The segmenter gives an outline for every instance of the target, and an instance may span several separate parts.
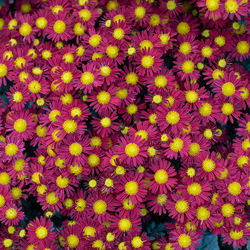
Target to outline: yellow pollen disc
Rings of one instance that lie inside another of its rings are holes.
[[[226,115],[230,115],[234,112],[234,108],[233,104],[229,103],[224,103],[221,109],[222,113]]]
[[[108,177],[105,181],[105,186],[109,187],[113,187],[113,180],[109,178]]]
[[[191,167],[187,169],[187,175],[192,178],[193,177],[195,176],[196,172],[197,171],[193,168]]]
[[[179,152],[182,150],[183,146],[183,144],[184,144],[182,139],[178,138],[174,138],[173,140],[174,141],[170,143],[170,148],[172,151]]]
[[[95,48],[96,47],[99,45],[102,39],[102,38],[99,34],[96,34],[92,35],[89,39],[89,44],[93,47]]]
[[[63,72],[61,78],[62,81],[66,84],[70,83],[73,77],[72,73],[68,71],[67,72]]]
[[[224,71],[217,69],[215,69],[212,74],[214,80],[220,80],[220,76],[223,80],[224,78]]]
[[[169,10],[173,11],[177,6],[175,1],[173,0],[169,0],[171,1],[168,1],[166,5],[168,10]]]
[[[237,12],[239,7],[237,1],[235,0],[227,0],[225,3],[225,8],[226,12],[230,13],[231,14],[235,13]]]
[[[116,28],[113,32],[113,37],[118,40],[120,40],[124,38],[124,34],[125,34],[123,29],[121,28]]]
[[[99,92],[97,96],[97,100],[100,104],[104,105],[108,104],[111,98],[111,95],[108,93],[110,92],[102,91],[100,92]]]
[[[20,158],[22,159],[18,159],[15,161],[15,165],[13,167],[16,171],[20,171],[24,169],[25,165],[25,163],[24,159]]]
[[[160,76],[155,77],[154,82],[156,87],[160,88],[164,88],[167,84],[167,78],[164,76],[162,75],[158,75]]]
[[[191,245],[192,241],[189,235],[185,234],[181,234],[178,238],[178,244],[183,248],[187,248]]]
[[[102,66],[100,69],[101,75],[105,77],[110,76],[111,72],[111,68],[108,66]]]
[[[236,182],[233,182],[229,184],[228,187],[228,191],[231,195],[236,196],[240,194],[241,192],[241,187],[240,183]]]
[[[123,208],[126,210],[130,210],[134,209],[135,205],[136,204],[134,204],[130,201],[131,200],[125,199],[123,203]]]
[[[182,71],[187,74],[191,74],[194,70],[194,63],[192,61],[189,60],[185,61],[182,65]]]
[[[0,78],[5,77],[7,74],[8,73],[8,69],[6,65],[4,64],[0,64]]]
[[[79,242],[79,238],[75,235],[73,234],[69,234],[71,235],[67,236],[66,240],[67,244],[70,248],[74,248],[78,246]]]
[[[138,77],[136,73],[132,72],[130,73],[128,73],[125,78],[127,84],[136,85],[138,81]]]
[[[191,143],[189,147],[189,152],[187,153],[191,156],[195,156],[199,153],[200,149],[200,145],[197,143]]]
[[[209,116],[211,114],[212,110],[212,105],[208,103],[203,103],[201,107],[199,109],[200,114],[205,117]]]
[[[8,185],[11,180],[11,177],[7,174],[9,173],[3,172],[1,173],[0,174],[0,185]]]
[[[131,242],[131,245],[136,249],[142,247],[143,246],[143,242],[141,238],[142,237],[137,236],[133,237],[133,238]]]
[[[220,0],[206,0],[206,5],[209,11],[213,12],[214,11],[215,11],[219,8],[219,4]]]
[[[212,172],[215,168],[215,162],[211,159],[205,159],[202,163],[202,167],[205,172]]]
[[[234,213],[235,209],[233,205],[229,203],[227,203],[223,205],[221,209],[222,213],[224,217],[231,217]]]
[[[161,205],[167,204],[166,203],[167,199],[167,195],[165,194],[159,194],[157,197],[157,203]]]
[[[124,20],[126,20],[124,16],[120,14],[119,14],[115,16],[114,15],[113,21],[117,23],[119,23],[119,21],[124,22],[126,21]]]
[[[170,40],[170,36],[167,34],[160,34],[160,37],[159,35],[161,42],[161,44],[166,45],[167,45],[169,40]]]
[[[77,123],[73,120],[66,120],[63,124],[63,128],[65,132],[69,134],[70,133],[74,133],[77,129]]]
[[[95,167],[99,165],[100,161],[100,160],[99,156],[95,154],[91,154],[88,158],[88,163],[91,167]]]
[[[36,27],[40,28],[41,29],[45,29],[46,28],[48,23],[47,19],[43,17],[40,17],[36,19]]]
[[[81,79],[80,79],[82,84],[85,85],[89,85],[94,82],[95,77],[94,76],[91,72],[85,72],[81,75]]]
[[[118,224],[119,228],[122,232],[128,232],[132,226],[132,224],[130,220],[125,218],[123,219],[121,219]]]
[[[249,97],[249,90],[248,89],[244,87],[240,87],[239,90],[242,91],[240,94],[243,100],[247,100]]]
[[[4,206],[6,202],[4,196],[0,194],[0,208]]]
[[[59,20],[55,22],[53,26],[53,29],[55,33],[60,34],[64,33],[66,29],[66,25],[64,21],[60,20]]]
[[[85,26],[80,23],[76,23],[73,28],[75,34],[79,36],[83,35],[85,32]]]
[[[125,185],[125,190],[126,194],[130,195],[134,195],[137,194],[138,190],[138,186],[137,182],[133,181],[129,181],[131,182],[127,182]]]
[[[223,47],[225,45],[226,41],[225,37],[221,36],[217,36],[214,40],[214,41],[219,47]]]
[[[106,202],[102,200],[99,200],[95,202],[93,206],[93,209],[95,213],[100,215],[101,214],[105,213],[107,209],[107,204]]]
[[[111,126],[111,119],[108,117],[104,117],[106,118],[102,118],[100,122],[102,126],[106,128]]]
[[[233,231],[231,228],[230,233],[230,237],[234,240],[240,240],[243,236],[243,231],[242,230],[238,231]]]
[[[19,32],[22,36],[26,36],[30,35],[30,34],[32,30],[32,29],[31,25],[27,23],[23,23],[19,29]]]
[[[174,125],[178,123],[180,119],[180,116],[178,112],[174,111],[170,111],[170,113],[169,111],[166,117],[166,120],[170,125]]]
[[[180,52],[185,55],[187,55],[191,52],[192,48],[189,42],[184,42],[180,45],[179,49],[179,53]]]
[[[237,44],[236,48],[238,53],[243,55],[244,54],[248,54],[249,52],[249,45],[247,41],[239,41]]]
[[[25,130],[26,132],[27,124],[26,120],[22,119],[19,119],[15,121],[14,126],[15,131],[19,132],[20,133],[24,132]]]
[[[80,144],[76,142],[74,143],[72,143],[69,147],[70,154],[74,156],[79,156],[82,152],[82,148],[81,144]]]
[[[6,145],[5,149],[5,153],[9,156],[13,156],[18,152],[18,148],[16,144],[12,143],[10,143]]]
[[[193,183],[189,185],[188,186],[187,190],[189,194],[196,196],[198,196],[202,191],[202,189],[199,183],[193,182],[195,183]]]
[[[106,55],[107,53],[108,57],[112,58],[116,58],[118,56],[119,52],[119,48],[116,46],[109,45],[106,50]]]
[[[185,35],[189,33],[190,31],[190,27],[188,23],[184,22],[180,22],[177,26],[177,32],[182,35]]]
[[[156,26],[160,24],[161,23],[161,19],[159,15],[157,14],[153,14],[150,16],[150,20],[149,24],[155,27]]]
[[[135,16],[139,19],[145,18],[144,17],[146,13],[146,11],[144,7],[140,6],[136,8],[135,11]]]
[[[41,88],[41,84],[37,81],[33,80],[35,81],[30,82],[28,86],[29,91],[32,93],[36,94],[40,92]]]
[[[46,238],[48,234],[48,231],[46,227],[41,226],[37,228],[35,232],[35,233],[37,237],[37,238],[42,239]]]
[[[186,94],[186,101],[190,103],[194,103],[198,100],[198,96],[197,92],[193,91],[187,91]]]
[[[229,82],[225,83],[222,85],[222,93],[226,96],[232,96],[235,92],[235,87],[233,83]]]
[[[62,176],[58,176],[56,180],[56,182],[57,186],[63,189],[67,187],[69,183],[69,179],[66,177],[63,178]]]
[[[201,221],[206,220],[210,217],[210,211],[206,208],[202,206],[200,207],[199,208],[198,206],[196,215],[198,220],[203,220]]]
[[[96,229],[95,228],[90,226],[85,226],[87,227],[84,227],[83,231],[83,235],[86,236],[90,236],[95,237]]]
[[[57,196],[55,196],[55,192],[50,192],[52,193],[48,193],[46,196],[46,202],[51,205],[55,205],[59,200],[59,197]]]
[[[148,69],[152,67],[154,63],[154,58],[152,56],[148,55],[149,56],[143,56],[141,60],[141,63],[142,67]]]
[[[175,208],[178,213],[184,213],[188,211],[189,207],[189,205],[187,201],[183,200],[178,200],[175,205]]]
[[[5,247],[8,249],[12,246],[13,242],[13,240],[5,238],[3,241],[4,248]]]
[[[160,169],[159,171],[158,169],[154,175],[154,180],[159,184],[165,184],[168,180],[168,174],[164,169]]]
[[[79,212],[85,211],[84,210],[86,206],[86,201],[80,198],[75,202],[76,204],[76,205],[75,209]]]
[[[51,5],[51,9],[53,14],[57,14],[58,16],[59,11],[62,11],[63,13],[64,9],[63,6],[59,5],[56,5],[52,7]]]
[[[8,208],[10,209],[6,210],[5,214],[6,218],[11,219],[13,219],[17,217],[17,210],[13,208]]]
[[[141,52],[143,49],[147,49],[148,50],[153,48],[153,45],[151,41],[147,40],[143,40],[140,44],[140,48]]]
[[[90,20],[92,16],[91,12],[87,9],[83,9],[79,11],[79,17],[82,18],[83,21],[89,21]]]
[[[125,150],[126,155],[130,157],[135,157],[139,154],[140,150],[139,146],[135,143],[130,143],[126,145]]]

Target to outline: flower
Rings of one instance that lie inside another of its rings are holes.
[[[21,207],[18,208],[14,203],[6,203],[1,209],[0,215],[1,213],[0,220],[4,225],[10,226],[12,225],[16,225],[24,218],[24,214],[25,213],[21,212]]]

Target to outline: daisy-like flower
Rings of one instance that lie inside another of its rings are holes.
[[[105,221],[109,220],[111,217],[111,212],[115,212],[114,205],[112,202],[113,199],[111,195],[103,195],[99,193],[97,194],[95,194],[88,199],[88,205],[90,210],[89,211],[89,215],[91,216],[100,223],[102,223]]]
[[[164,193],[165,194],[155,194],[149,193],[147,200],[148,201],[147,206],[148,208],[149,206],[149,210],[156,214],[159,214],[160,216],[167,213],[167,209],[168,195]]]
[[[172,166],[171,168],[171,165],[169,161],[160,159],[161,160],[156,161],[151,164],[150,169],[153,173],[148,173],[148,177],[151,181],[149,185],[149,190],[151,190],[153,194],[154,193],[167,193],[167,191],[172,189],[177,183],[177,181],[175,177],[176,176],[176,172]]]
[[[53,77],[55,80],[54,79],[53,84],[55,84],[59,87],[56,87],[62,92],[68,92],[72,90],[73,89],[73,85],[77,83],[79,78],[80,72],[76,67],[71,64],[61,64],[55,71],[53,75]]]
[[[115,151],[119,156],[119,160],[124,163],[128,165],[132,165],[134,167],[140,165],[142,165],[147,157],[147,151],[146,153],[147,148],[145,144],[145,141],[143,140],[138,136],[134,137],[128,136],[126,135],[119,140],[119,144],[116,148]]]
[[[118,131],[120,127],[119,128],[119,123],[117,122],[116,121],[118,117],[115,112],[104,112],[101,117],[102,118],[96,118],[94,117],[92,122],[90,123],[94,126],[93,127],[97,134],[101,136],[101,138],[107,137],[107,136],[111,135],[114,131]]]
[[[96,66],[92,63],[88,63],[88,65],[82,65],[82,69],[83,73],[82,73],[78,82],[74,85],[76,89],[83,89],[85,93],[89,93],[92,91],[93,87],[97,87],[102,85],[101,77],[100,75],[100,71],[98,71],[96,70]]]
[[[21,84],[17,84],[12,87],[10,87],[10,92],[7,93],[8,99],[9,97],[10,104],[12,108],[12,110],[19,111],[20,111],[25,108],[24,107],[27,101],[29,101],[29,97],[27,89],[22,85]]]
[[[144,197],[146,196],[147,192],[145,184],[143,181],[143,175],[138,173],[134,174],[136,175],[121,176],[120,183],[121,184],[117,185],[117,190],[118,192],[117,199],[122,201],[122,202],[127,199],[133,203],[131,204],[136,204],[142,202]]]
[[[140,232],[140,230],[141,230],[139,226],[141,222],[139,216],[135,216],[131,215],[132,216],[121,216],[123,217],[112,216],[111,220],[110,229],[111,227],[114,231],[112,232],[115,233],[118,237],[124,234],[125,233],[129,234],[133,232]]]
[[[217,57],[219,53],[219,51],[217,47],[213,44],[213,41],[209,40],[204,41],[206,42],[201,42],[199,48],[200,46],[200,53],[201,60],[199,61],[203,61],[207,59],[211,65],[211,62],[214,62]]]
[[[160,59],[161,55],[156,49],[148,49],[144,48],[136,54],[135,62],[138,68],[138,74],[142,76],[149,75],[153,75],[153,73],[158,71],[160,67],[161,65],[162,67],[163,62],[161,58]]]
[[[166,204],[167,209],[169,213],[169,216],[174,219],[181,223],[183,223],[186,221],[192,221],[194,216],[195,212],[194,208],[192,208],[192,204],[185,196],[178,194],[172,194],[169,198]]]
[[[52,212],[59,211],[62,209],[62,203],[59,198],[59,195],[56,195],[55,191],[48,191],[44,194],[39,194],[37,199],[40,204],[41,205],[43,210],[44,210],[48,209],[52,211]]]
[[[16,225],[24,218],[24,214],[25,213],[21,212],[21,207],[18,208],[14,203],[7,203],[1,208],[0,215],[0,220],[4,225],[11,226]]]
[[[231,53],[229,55],[230,57],[235,58],[235,59],[240,61],[241,62],[246,59],[249,58],[250,53],[249,48],[249,37],[248,37],[245,35],[240,35],[242,36],[237,36],[233,38],[233,41],[236,46],[233,47]]]
[[[48,37],[48,39],[52,39],[52,41],[57,42],[61,40],[63,40],[63,41],[71,39],[73,35],[72,31],[70,27],[70,24],[72,20],[72,18],[68,16],[68,14],[64,12],[59,12],[59,14],[58,15],[54,15],[52,20],[51,21],[48,26],[48,30],[47,30],[46,34]]]
[[[48,240],[54,241],[56,237],[55,233],[53,232],[52,231],[53,225],[51,221],[50,220],[46,220],[44,217],[40,217],[40,219],[38,218],[36,218],[27,225],[27,236],[30,243],[39,244],[41,241]]]
[[[199,51],[199,41],[196,40],[194,35],[185,35],[187,36],[182,36],[178,37],[177,43],[178,41],[178,53],[182,54],[180,55],[188,56],[193,54],[197,54]]]
[[[73,165],[78,164],[78,165],[82,165],[86,164],[87,160],[86,152],[91,151],[89,138],[87,136],[73,135],[67,135],[63,140],[60,146],[59,147],[59,151],[58,153],[60,158],[65,159],[65,164]]]
[[[132,233],[130,234],[126,237],[124,237],[124,241],[128,243],[128,247],[132,247],[131,248],[143,250],[143,249],[147,250],[151,249],[151,245],[149,239],[146,234],[145,232],[141,234],[136,233]]]
[[[10,135],[14,137],[22,138],[23,140],[27,140],[31,139],[34,133],[35,124],[34,119],[29,111],[25,110],[26,111],[14,112],[9,114],[7,119],[6,122],[6,128],[9,133],[10,131]]]
[[[201,10],[205,12],[205,13],[204,17],[206,18],[213,19],[215,21],[216,19],[221,17],[223,13],[223,2],[220,0],[202,0],[198,2],[197,1],[197,5],[200,9]]]
[[[242,119],[239,119],[239,126],[240,127],[236,128],[238,136],[245,138],[246,137],[250,136],[250,115],[246,114],[245,113],[242,117]]]
[[[167,159],[177,159],[180,154],[180,157],[188,156],[189,146],[191,144],[191,140],[190,136],[186,134],[181,134],[183,135],[173,137],[161,146],[164,148],[164,154]]]
[[[188,231],[184,228],[185,229],[173,229],[171,232],[170,238],[170,242],[173,244],[170,246],[174,248],[172,249],[180,249],[191,250],[195,250],[197,245],[199,245],[199,241],[201,237],[201,233],[192,230]]]
[[[119,105],[120,101],[120,99],[115,95],[117,91],[116,87],[112,85],[108,87],[106,86],[102,88],[98,88],[96,91],[94,91],[89,95],[88,100],[90,102],[90,106],[94,108],[93,109],[99,113],[105,113],[108,111],[112,111]]]
[[[163,104],[161,105],[160,105],[156,112],[157,116],[157,120],[161,131],[170,131],[175,135],[176,135],[184,129],[188,129],[186,123],[190,122],[191,118],[189,114],[184,110],[179,108],[178,105],[174,105],[171,107],[167,107],[167,105]]]
[[[9,162],[22,157],[23,155],[24,148],[24,144],[23,140],[19,139],[18,136],[7,136],[6,140],[5,142],[1,141],[0,142],[0,150],[1,148],[0,155],[1,156],[3,162]]]
[[[233,19],[235,16],[238,20],[239,19],[243,18],[240,16],[246,16],[247,14],[247,3],[243,2],[243,3],[239,0],[225,0],[224,3],[224,8],[222,18],[225,19],[228,17],[231,19]]]
[[[210,201],[211,193],[211,183],[204,183],[200,178],[196,177],[192,178],[194,179],[189,179],[187,178],[183,179],[182,183],[177,186],[177,189],[181,192],[183,192],[184,197],[187,197],[188,201],[194,202],[194,198],[196,203],[199,205],[201,205],[208,201]]]
[[[12,60],[2,59],[4,58],[0,57],[0,86],[5,85],[5,87],[7,83],[6,80],[7,79],[11,81],[14,79],[15,75],[13,64]]]

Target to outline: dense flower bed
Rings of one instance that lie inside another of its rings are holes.
[[[132,249],[195,249],[205,230],[222,237],[225,242],[239,248],[246,245],[249,234],[248,211],[249,199],[249,185],[250,129],[248,72],[241,64],[249,58],[249,39],[246,26],[249,22],[247,0],[203,0],[199,1],[155,0],[20,0],[13,6],[0,7],[0,89],[2,98],[0,112],[0,249]],[[151,238],[145,229],[156,217],[165,223],[164,233]]]

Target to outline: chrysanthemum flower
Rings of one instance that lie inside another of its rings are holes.
[[[47,220],[43,217],[39,217],[41,218],[36,218],[31,222],[27,225],[27,236],[30,243],[39,244],[39,242],[46,240],[50,240],[54,241],[56,237],[55,233],[52,232],[53,225],[51,221]]]
[[[142,165],[144,161],[147,157],[145,141],[141,140],[139,136],[135,137],[134,137],[125,136],[119,140],[119,144],[115,150],[118,155],[119,155],[119,159],[126,164],[134,166],[141,165]]]
[[[172,189],[176,184],[177,182],[176,178],[173,178],[177,175],[174,169],[171,165],[169,161],[163,160],[158,160],[160,161],[153,162],[150,167],[150,169],[153,173],[148,175],[148,177],[151,181],[149,184],[149,190],[153,191],[152,192],[152,193],[156,193],[158,192],[162,194],[167,192],[167,191]]]
[[[119,125],[116,121],[118,117],[115,112],[111,113],[112,112],[104,112],[106,113],[102,114],[101,118],[94,118],[92,122],[91,123],[96,133],[101,136],[101,138],[107,137],[113,133],[113,131],[118,131],[119,129]]]
[[[249,38],[244,35],[242,36],[236,36],[233,40],[236,45],[236,46],[233,47],[232,51],[229,56],[236,59],[237,60],[242,61],[248,58],[249,58],[250,53],[249,48]]]
[[[143,250],[143,249],[147,250],[151,249],[150,241],[145,232],[141,234],[135,233],[131,234],[124,238],[125,242],[129,243],[128,244],[128,247],[132,247],[131,248]]]
[[[147,200],[148,200],[147,206],[149,207],[149,210],[156,214],[159,214],[161,216],[162,214],[166,214],[167,212],[168,195],[164,193],[165,194],[154,194],[150,193],[148,196]]]
[[[21,212],[21,207],[18,208],[14,203],[7,203],[1,208],[0,215],[1,213],[0,220],[3,224],[8,226],[12,225],[16,225],[24,218],[24,214],[25,213]]]
[[[224,3],[224,8],[222,18],[225,19],[228,17],[231,19],[234,19],[232,18],[237,17],[239,19],[241,19],[241,16],[246,16],[247,14],[247,3],[243,2],[243,3],[238,0],[225,0]]]
[[[6,203],[7,205],[8,203],[13,201],[13,199],[11,195],[11,193],[8,187],[4,185],[5,186],[1,185],[0,196],[0,208],[2,209]]]
[[[60,200],[58,195],[56,195],[55,191],[47,191],[46,193],[42,195],[40,193],[38,196],[38,201],[41,205],[43,210],[49,209],[50,210],[54,212],[56,211],[60,211],[61,208],[62,210],[62,204]]]
[[[14,79],[15,74],[12,62],[12,60],[9,60],[3,59],[1,56],[0,61],[0,86],[5,85],[7,84],[6,79],[10,80],[10,81]]]
[[[57,42],[60,40],[68,40],[72,38],[72,31],[69,25],[70,25],[72,19],[65,13],[59,12],[59,14],[53,16],[53,21],[50,22],[52,23],[49,23],[48,29],[46,33],[47,36],[48,34],[48,38],[54,40],[52,41]]]
[[[9,162],[22,157],[23,156],[24,146],[24,142],[16,136],[7,136],[6,141],[7,142],[4,142],[0,141],[0,149],[1,147],[0,156],[2,157],[2,161],[5,162]]]
[[[117,195],[117,199],[123,201],[126,199],[127,199],[133,203],[131,204],[136,204],[142,202],[143,198],[146,196],[147,192],[145,188],[145,184],[143,181],[143,175],[141,174],[136,173],[133,177],[132,175],[126,176],[121,176],[120,183],[121,184],[117,185],[117,190],[119,194]]]
[[[182,54],[180,55],[188,56],[193,54],[193,55],[198,53],[199,51],[199,42],[196,40],[194,35],[184,35],[186,36],[182,36],[178,37],[178,53]]]
[[[205,13],[204,17],[207,18],[211,19],[216,20],[216,19],[221,17],[223,13],[223,5],[222,1],[218,0],[202,0],[198,2],[197,1],[197,6],[203,11],[205,11]]]

